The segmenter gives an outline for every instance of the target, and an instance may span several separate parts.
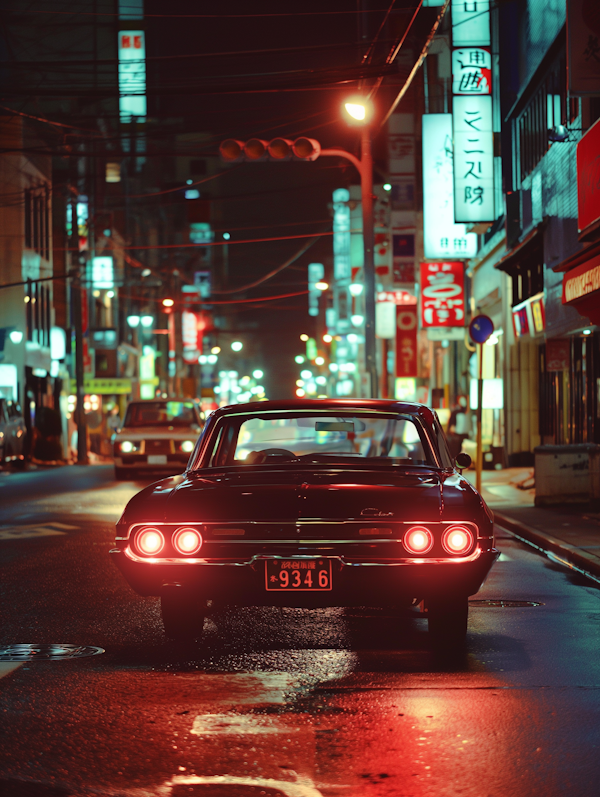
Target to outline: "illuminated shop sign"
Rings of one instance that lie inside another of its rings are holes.
[[[421,263],[420,267],[421,281],[421,320],[423,328],[434,327],[464,327],[465,317],[464,274],[464,267],[462,262],[441,262],[437,263]]]
[[[539,336],[543,334],[545,329],[545,320],[544,297],[544,293],[539,293],[512,308],[513,322],[514,333],[516,337],[522,337],[526,335],[533,337]]]
[[[452,55],[452,92],[456,95],[491,95],[491,53],[485,48],[462,48],[453,50]]]
[[[423,204],[424,250],[425,257],[432,259],[452,259],[474,257],[477,249],[477,236],[473,233],[467,233],[465,224],[456,224],[454,220],[454,179],[452,133],[452,114],[427,114],[422,117],[423,165]]]
[[[309,307],[308,312],[310,316],[319,316],[319,298],[322,292],[321,290],[315,287],[317,283],[323,280],[324,276],[324,265],[320,263],[310,263],[308,266],[308,303]]]
[[[198,358],[200,353],[198,344],[200,316],[199,313],[188,311],[183,311],[181,316],[182,320],[182,332],[183,358],[184,362],[191,364],[198,362]]]
[[[418,328],[416,303],[411,305],[396,305],[396,377],[403,378],[416,377],[418,365],[418,347],[417,334]]]
[[[145,118],[147,113],[146,94],[145,33],[139,31],[119,31],[118,36],[118,51],[119,65],[118,69],[119,83],[119,109],[121,121],[129,122],[132,117]]]
[[[454,157],[455,221],[460,222],[488,222],[494,220],[494,164],[492,118],[492,96],[455,96],[453,117],[454,137]]]
[[[112,256],[92,257],[92,282],[94,288],[103,289],[110,289],[114,287],[114,262]]]
[[[454,47],[467,46],[490,46],[490,4],[489,0],[452,0],[452,38]]]
[[[349,203],[350,195],[348,189],[338,189],[333,192],[333,242],[334,264],[334,276],[336,280],[350,279],[351,274],[350,245],[350,210]]]

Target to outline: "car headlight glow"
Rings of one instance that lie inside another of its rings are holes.
[[[173,546],[178,553],[185,555],[193,555],[199,551],[203,542],[200,532],[193,528],[189,527],[178,528],[173,537]]]
[[[442,544],[446,552],[450,554],[466,554],[472,548],[474,541],[474,536],[472,531],[466,527],[461,525],[458,525],[447,528],[442,537]]]
[[[404,546],[409,553],[414,554],[426,554],[432,549],[434,542],[433,536],[430,530],[424,526],[413,526],[405,534],[403,540]]]
[[[180,445],[180,450],[186,453],[190,453],[193,451],[195,443],[191,440],[184,440]]]
[[[160,530],[152,527],[147,527],[140,530],[136,537],[136,545],[142,554],[148,555],[150,556],[159,554],[163,549],[165,542],[164,536]]]
[[[119,443],[121,452],[126,453],[130,453],[138,451],[140,447],[140,443],[135,443],[131,441],[126,440]]]

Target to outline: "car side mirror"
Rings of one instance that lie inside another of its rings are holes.
[[[469,468],[471,466],[472,462],[470,455],[465,452],[461,451],[456,457],[455,462],[456,467],[461,470]]]

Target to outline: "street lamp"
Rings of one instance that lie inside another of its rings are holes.
[[[136,315],[130,315],[128,316],[127,317],[127,321],[128,325],[132,328],[137,328],[140,322],[140,316]]]
[[[243,343],[240,341],[233,341],[231,344],[231,349],[236,352],[237,352],[241,351],[243,347]]]

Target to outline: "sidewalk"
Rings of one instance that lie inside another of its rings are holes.
[[[568,567],[589,574],[596,580],[600,580],[600,513],[584,504],[565,504],[544,508],[534,507],[533,468],[511,468],[498,471],[482,471],[482,495],[489,507],[493,510],[496,523],[526,541],[540,548]],[[471,470],[464,472],[471,482],[475,483],[475,472]]]

